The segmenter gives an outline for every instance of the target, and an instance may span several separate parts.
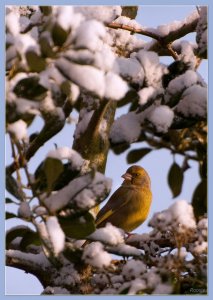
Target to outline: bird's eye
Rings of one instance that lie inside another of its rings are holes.
[[[135,175],[136,177],[140,175],[139,173],[135,173]]]

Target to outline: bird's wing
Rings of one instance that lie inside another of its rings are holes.
[[[121,207],[125,206],[130,200],[129,198],[125,199],[125,194],[123,190],[123,187],[121,187],[115,191],[106,204],[99,212],[97,216],[96,223],[97,226],[107,219],[113,214],[118,211]]]

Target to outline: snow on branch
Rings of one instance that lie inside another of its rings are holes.
[[[17,250],[13,250],[9,249],[11,250],[6,250],[6,265],[9,266],[16,267],[23,270],[33,274],[34,273],[36,273],[40,271],[46,271],[49,267],[50,269],[51,265],[47,259],[43,252],[42,252],[38,254],[27,253]]]
[[[196,30],[196,28],[199,18],[199,13],[195,10],[194,12],[182,21],[175,21],[169,24],[162,25],[157,27],[156,29],[152,28],[148,28],[134,25],[130,21],[128,25],[121,17],[112,22],[106,24],[107,28],[118,29],[122,29],[130,32],[136,34],[147,36],[157,41],[158,42],[151,42],[145,45],[146,50],[154,51],[161,55],[161,48],[168,53],[174,58],[177,59],[178,57],[177,53],[176,53],[171,45],[172,42]]]

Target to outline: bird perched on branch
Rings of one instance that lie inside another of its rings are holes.
[[[135,229],[139,226],[147,219],[151,204],[152,200],[151,183],[149,176],[145,170],[146,169],[136,165],[129,167],[126,172],[122,177],[124,180],[121,186],[115,191],[106,204],[98,213],[96,219],[96,227],[103,227],[108,222],[117,227],[121,228],[126,232],[130,232]]]

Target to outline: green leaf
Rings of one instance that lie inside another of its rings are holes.
[[[116,155],[118,155],[122,153],[127,150],[130,146],[128,143],[124,142],[124,143],[115,144],[111,144],[111,148]]]
[[[7,172],[6,173],[6,187],[7,191],[15,197],[20,200],[21,198],[22,200],[22,196],[21,196],[17,182],[13,176],[12,178],[12,175]]]
[[[46,16],[51,14],[52,12],[53,7],[49,6],[39,6],[40,9],[44,16],[45,15]]]
[[[17,218],[19,217],[15,214],[10,212],[6,212],[6,220],[13,218]]]
[[[35,245],[37,246],[41,245],[41,241],[38,233],[33,231],[29,231],[25,233],[20,243],[20,247],[22,251],[25,251],[27,247],[27,246],[31,245]]]
[[[30,71],[35,72],[40,72],[46,69],[46,63],[45,59],[38,55],[35,51],[31,50],[28,50],[25,55]]]
[[[127,156],[127,162],[130,164],[137,162],[150,152],[153,150],[150,148],[142,148],[140,149],[136,149],[129,152]]]
[[[6,233],[6,249],[8,249],[10,245],[10,244],[14,239],[18,237],[22,237],[28,232],[33,232],[29,227],[22,225],[24,226],[18,226],[11,229]]]
[[[183,172],[181,168],[178,164],[174,162],[171,167],[168,174],[168,183],[173,195],[173,198],[177,197],[181,192],[182,188],[183,180]]]
[[[79,217],[69,218],[62,217],[58,217],[58,220],[60,225],[67,237],[78,239],[83,239],[95,231],[95,224],[93,216],[88,212],[83,215]]]
[[[205,179],[203,179],[197,186],[194,191],[192,198],[192,204],[194,211],[194,212],[196,219],[199,219],[199,217],[204,215],[207,211],[207,180]]]
[[[51,191],[54,184],[58,178],[61,173],[62,173],[64,169],[63,164],[59,159],[55,159],[55,158],[48,157],[44,162],[44,171],[46,176],[47,182],[47,190],[50,191]]]
[[[16,85],[13,90],[14,93],[19,97],[23,97],[27,99],[39,101],[43,100],[45,98],[47,90],[46,88],[39,84],[39,80],[40,80],[39,76],[32,76],[20,80]]]
[[[69,247],[71,248],[66,247],[63,252],[63,255],[71,262],[76,264],[80,264],[82,261],[82,249],[76,249],[72,247]]]
[[[122,11],[121,15],[124,16],[125,16],[131,19],[135,19],[137,15],[138,10],[138,6],[121,6],[122,10]]]
[[[54,42],[54,44],[58,46],[62,46],[66,40],[68,36],[68,32],[62,28],[59,24],[55,23],[52,29],[52,38]]]
[[[41,34],[39,41],[41,51],[43,56],[51,58],[55,57],[56,54],[54,53],[53,48],[53,42],[49,36],[43,34],[43,35]]]

